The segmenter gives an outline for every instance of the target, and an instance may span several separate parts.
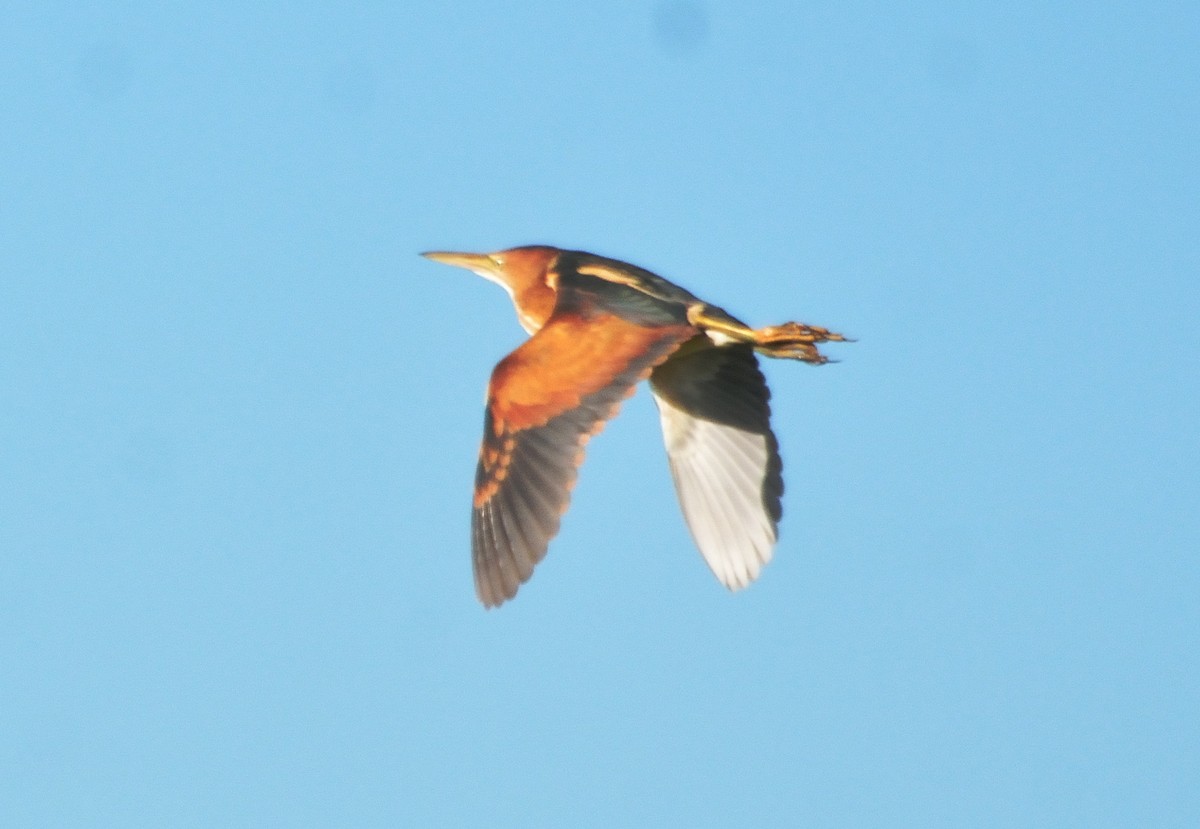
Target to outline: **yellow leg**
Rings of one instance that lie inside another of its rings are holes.
[[[821,327],[792,322],[752,330],[720,309],[706,305],[694,305],[688,312],[689,322],[710,334],[715,334],[733,341],[754,344],[755,350],[765,356],[784,359],[794,359],[814,364],[822,364],[830,361],[816,347],[820,342],[848,342],[844,336]]]

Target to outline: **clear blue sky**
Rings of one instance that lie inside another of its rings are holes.
[[[640,1],[592,3],[293,4],[9,3],[3,14],[0,89],[0,821],[4,826],[1200,826],[1200,7],[1192,3],[829,4]],[[757,325],[797,318],[858,336],[835,366],[767,365],[787,478],[782,542],[759,583],[740,595],[722,590],[692,547],[674,501],[652,402],[643,390],[593,444],[561,536],[516,602],[486,613],[472,595],[467,528],[484,384],[495,362],[523,339],[504,293],[482,280],[417,258],[427,248],[488,250],[536,241],[592,250],[647,265]]]

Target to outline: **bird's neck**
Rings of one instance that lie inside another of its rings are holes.
[[[556,300],[556,291],[548,285],[538,282],[525,287],[519,292],[513,292],[512,297],[519,323],[530,334],[536,333],[546,322],[553,312]]]

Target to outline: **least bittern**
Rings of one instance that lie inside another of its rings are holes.
[[[466,268],[502,286],[512,298],[520,324],[533,336],[497,364],[488,387],[484,432],[475,481],[472,521],[473,566],[477,595],[490,608],[512,598],[544,556],[566,510],[585,446],[642,380],[648,378],[660,415],[669,464],[684,517],[699,551],[719,581],[733,591],[751,583],[771,557],[781,516],[782,465],[770,423],[769,392],[754,353],[818,364],[827,362],[816,344],[845,338],[823,328],[795,323],[753,329],[714,305],[638,266],[583,252],[531,245],[489,254],[434,252],[422,254],[435,261]]]

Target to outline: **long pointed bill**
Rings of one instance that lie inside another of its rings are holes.
[[[481,274],[493,274],[497,268],[496,262],[487,254],[455,252],[434,251],[421,253],[420,255],[433,261],[466,269]]]

